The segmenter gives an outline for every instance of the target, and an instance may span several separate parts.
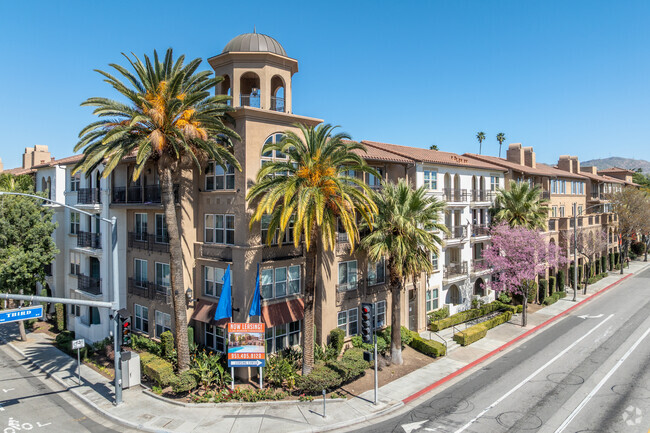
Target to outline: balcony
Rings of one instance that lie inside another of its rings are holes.
[[[101,203],[100,192],[99,188],[81,188],[77,190],[77,204],[97,204]]]
[[[80,231],[77,235],[77,246],[79,247],[86,248],[101,249],[101,234],[97,233],[88,232]]]
[[[146,233],[128,232],[128,247],[131,248],[145,250],[151,252],[169,253],[169,241],[168,237],[162,237]]]
[[[457,226],[455,227],[447,227],[449,231],[449,234],[445,233],[444,238],[446,240],[461,240],[467,237],[467,227],[465,226]]]
[[[480,258],[482,259],[473,259],[472,262],[472,274],[480,274],[490,272],[490,269],[488,268],[484,258]]]
[[[150,282],[138,280],[134,278],[128,278],[128,293],[134,295],[144,298],[163,302],[167,304],[171,304],[171,288]]]
[[[468,276],[468,265],[467,260],[459,263],[451,263],[448,265],[444,266],[443,271],[443,283],[446,281]]]
[[[257,108],[261,108],[261,100],[259,92],[255,94],[240,94],[240,106],[245,106]]]
[[[476,190],[472,190],[471,193],[471,201],[474,202],[490,202],[494,199],[495,195],[494,191]]]
[[[152,204],[154,205],[161,204],[161,192],[160,185],[151,185],[147,186],[114,187],[112,190],[112,204]],[[178,204],[179,198],[178,185],[174,184],[174,202]]]
[[[305,256],[304,255],[304,249],[302,244],[296,247],[292,244],[277,245],[273,245],[269,246],[265,244],[262,250],[262,262],[286,260]]]
[[[490,228],[488,225],[484,224],[480,225],[472,225],[471,228],[472,233],[472,237],[483,237],[488,236],[491,234],[489,232]]]
[[[281,97],[271,97],[271,110],[280,112],[284,112],[285,110],[285,99]]]
[[[541,193],[540,195],[542,199],[549,200],[550,198],[550,192],[548,191],[541,191]]]
[[[232,247],[224,244],[197,243],[198,249],[198,256],[202,258],[223,261],[228,262],[232,262],[233,258]]]
[[[548,231],[557,231],[558,226],[557,221],[556,219],[549,219],[548,222]]]
[[[444,188],[443,191],[443,197],[446,202],[457,203],[464,203],[468,202],[469,197],[467,189],[458,189]]]
[[[77,290],[85,292],[94,295],[102,295],[101,284],[101,278],[96,278],[90,277],[79,273],[77,280]]]

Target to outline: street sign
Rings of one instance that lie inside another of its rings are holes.
[[[228,367],[265,367],[265,339],[264,341],[265,325],[262,323],[228,323]]]
[[[0,323],[7,323],[30,319],[39,318],[43,317],[43,308],[42,304],[37,306],[25,307],[24,308],[8,310],[0,311]]]
[[[72,349],[80,349],[84,347],[85,347],[85,340],[83,339],[72,340]]]

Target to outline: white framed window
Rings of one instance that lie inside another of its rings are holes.
[[[148,262],[149,261],[135,258],[134,261],[134,275],[135,285],[138,287],[146,287],[148,280]]]
[[[490,180],[491,184],[490,185],[491,191],[496,191],[499,186],[499,176],[490,176]]]
[[[225,163],[226,169],[220,165],[213,161],[209,162],[205,172],[205,191],[226,190],[234,190],[235,186],[235,168],[229,164]]]
[[[439,268],[439,259],[438,254],[437,254],[434,252],[432,252],[431,256],[431,260],[433,271],[437,271]]]
[[[70,216],[70,233],[75,235],[79,233],[80,231],[80,213],[73,211],[71,211]]]
[[[385,261],[383,257],[382,257],[379,262],[368,262],[368,285],[374,285],[381,284],[385,283]]]
[[[565,208],[564,206],[560,206],[559,211],[560,217],[564,217],[565,215]]]
[[[170,272],[170,265],[165,263],[155,262],[155,280],[157,285],[165,287],[171,287]]]
[[[375,302],[374,308],[375,306],[375,329],[379,329],[383,328],[386,324],[386,306],[387,304],[385,300]]]
[[[437,188],[437,173],[436,171],[428,170],[424,170],[424,187],[427,189],[432,190],[436,190]]]
[[[375,176],[374,174],[370,173],[366,173],[366,182],[369,187],[373,188],[377,188],[381,186],[381,183],[383,179],[384,173],[384,169],[381,167],[372,167],[378,174],[380,176]]]
[[[288,161],[288,156],[277,150],[273,151],[269,151],[262,153],[261,158],[261,167],[270,162],[277,161]],[[280,133],[275,133],[268,137],[265,141],[264,145],[280,143],[284,138],[284,134]],[[275,175],[285,175],[288,173],[284,172],[285,173],[275,173]]]
[[[225,244],[234,245],[234,224],[235,219],[234,215],[212,214],[205,214],[205,224],[204,243],[210,243]]]
[[[269,227],[271,219],[271,215],[263,215],[261,219],[261,243],[265,246],[267,243],[267,239]],[[294,242],[294,222],[292,217],[289,222],[286,230],[283,236],[282,240],[282,244],[289,244]],[[276,231],[271,243],[273,245],[278,245],[279,227]]]
[[[292,295],[301,293],[301,267],[298,265],[288,267],[288,294]]]
[[[288,347],[296,346],[301,344],[301,321],[297,321],[286,324],[278,325],[274,327],[267,327],[265,332],[266,348],[267,353],[277,353]]]
[[[214,297],[219,297],[221,293],[223,286],[223,278],[225,274],[225,269],[221,268],[216,268],[208,266],[204,266],[204,295]],[[232,285],[232,279],[231,282]]]
[[[80,275],[80,268],[81,256],[80,252],[70,251],[70,273],[73,275]]]
[[[438,289],[430,289],[426,291],[426,310],[427,312],[432,311],[438,309]]]
[[[578,215],[582,215],[583,210],[583,206],[581,205],[580,204],[577,208]]]
[[[557,217],[558,213],[558,207],[556,206],[552,206],[552,217]]]
[[[171,315],[155,309],[155,337],[159,338],[162,333],[166,331],[171,331]]]
[[[134,226],[135,240],[140,241],[147,241],[147,229],[148,231],[147,225],[148,215],[145,213],[134,213]]]
[[[345,332],[347,336],[353,336],[358,334],[358,308],[354,308],[346,311],[342,311],[338,313],[337,327]]]
[[[148,307],[143,306],[138,304],[134,304],[135,315],[134,326],[135,330],[147,333],[149,332],[148,321],[149,323],[148,311]]]
[[[80,187],[80,174],[78,173],[70,176],[70,190],[71,192],[75,192],[79,191]]]
[[[165,214],[155,214],[155,243],[161,243],[165,244],[169,243],[169,239],[168,234]]]
[[[338,268],[338,285],[337,289],[340,291],[355,290],[357,289],[357,260],[352,260],[354,261],[340,262]]]
[[[299,294],[301,290],[301,269],[299,264],[294,266],[272,268],[266,269],[262,269],[260,273],[261,295],[262,299],[267,299],[280,298],[289,295]]]
[[[217,352],[226,353],[226,332],[225,328],[223,328],[206,324],[205,327],[205,345],[209,348]]]

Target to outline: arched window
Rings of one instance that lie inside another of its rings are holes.
[[[278,74],[271,79],[271,110],[283,112],[285,111],[285,87],[284,80]]]
[[[47,181],[47,191],[48,199],[52,200],[52,192],[51,181],[51,177],[48,176]]]
[[[261,103],[260,80],[256,73],[251,72],[247,72],[241,76],[240,83],[241,94],[240,95],[240,106],[247,106],[261,108]]]
[[[475,282],[474,287],[474,295],[477,295],[482,297],[485,296],[485,283],[482,278],[478,278]]]
[[[225,74],[224,76],[223,74],[223,81],[219,84],[219,88],[218,92],[221,96],[222,95],[232,96],[231,84],[231,80],[229,75]],[[230,99],[227,103],[229,105],[233,104],[231,100]]]
[[[262,167],[270,162],[277,161],[284,161],[289,160],[287,156],[278,150],[270,150],[262,153],[261,158],[261,165]],[[284,139],[284,134],[280,133],[274,133],[266,139],[264,145],[275,144],[280,142]]]
[[[458,305],[462,303],[462,297],[459,288],[454,284],[448,289],[447,298],[447,303],[454,305]]]

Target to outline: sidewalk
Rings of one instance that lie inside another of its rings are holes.
[[[276,402],[185,405],[164,401],[140,388],[124,390],[123,403],[116,408],[112,403],[113,383],[87,366],[81,365],[82,385],[77,385],[76,360],[63,353],[47,342],[47,335],[39,333],[30,333],[27,343],[17,339],[17,327],[0,326],[0,336],[9,347],[23,356],[92,408],[115,421],[129,427],[152,432],[197,432],[220,431],[249,433],[274,431],[291,432],[310,432],[330,430],[359,423],[396,409],[475,366],[519,340],[536,331],[537,326],[543,325],[577,305],[570,290],[565,298],[528,316],[528,325],[524,329],[519,325],[520,317],[489,331],[487,336],[470,346],[458,348],[446,356],[422,368],[379,388],[379,405],[372,405],[373,391],[368,391],[355,398],[347,400],[327,400],[326,417],[322,417],[323,407],[322,398],[311,402]],[[612,274],[590,287],[586,296],[578,294],[578,302],[585,299],[621,280],[620,274]],[[623,277],[635,274],[650,266],[650,262],[632,262]]]

